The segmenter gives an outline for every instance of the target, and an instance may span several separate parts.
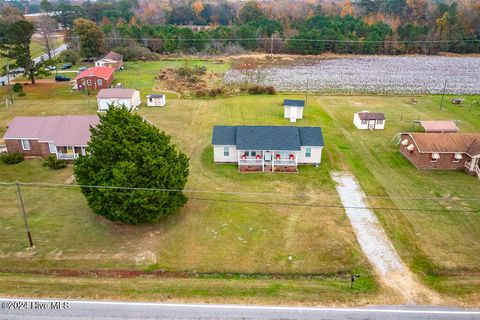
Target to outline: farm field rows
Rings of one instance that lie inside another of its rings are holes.
[[[62,268],[154,270],[225,273],[304,275],[320,275],[327,280],[312,280],[309,286],[325,285],[326,297],[307,297],[291,293],[291,301],[354,301],[354,296],[343,297],[346,275],[354,271],[361,274],[357,297],[375,299],[381,291],[375,283],[370,266],[361,252],[345,213],[340,208],[325,208],[341,204],[329,175],[331,170],[345,170],[354,173],[367,195],[372,206],[377,208],[376,213],[404,261],[430,286],[452,299],[456,296],[469,305],[478,305],[480,288],[480,260],[477,254],[480,250],[480,185],[478,180],[461,172],[418,172],[400,153],[391,141],[396,133],[411,130],[413,119],[459,120],[461,132],[476,132],[480,131],[480,107],[468,108],[479,96],[466,96],[465,107],[452,106],[446,96],[444,109],[439,110],[440,96],[419,96],[417,105],[411,105],[407,96],[309,96],[304,118],[295,125],[310,126],[318,125],[323,128],[326,144],[321,168],[301,167],[299,174],[239,174],[235,165],[213,165],[210,145],[212,126],[216,124],[231,125],[238,124],[287,125],[281,105],[284,98],[305,98],[300,95],[242,96],[213,99],[175,99],[171,95],[166,108],[140,108],[140,114],[170,135],[179,148],[190,157],[189,190],[225,191],[256,194],[186,193],[190,201],[180,212],[157,225],[130,227],[109,222],[91,212],[78,188],[52,188],[22,186],[36,248],[28,251],[18,206],[14,186],[0,186],[0,262],[10,270]],[[6,125],[16,115],[84,114],[96,112],[96,101],[79,93],[71,93],[66,84],[39,84],[25,87],[26,97],[18,98],[9,110],[0,109],[1,136]],[[71,183],[72,167],[55,172],[43,167],[37,158],[12,166],[0,165],[0,181]],[[127,64],[126,70],[117,74],[116,81],[141,90],[143,96],[152,90],[158,68],[169,66],[182,66],[185,62],[178,60]],[[387,119],[386,130],[382,132],[357,131],[352,124],[353,113],[361,110],[384,112]],[[18,282],[34,280],[21,276],[3,285],[11,289]],[[224,73],[229,64],[211,64],[207,66]],[[272,295],[283,291],[301,284],[288,284]],[[46,284],[50,280],[39,278],[40,283]],[[77,280],[88,284],[89,279]]]
[[[337,94],[342,93],[361,93],[365,94],[394,93],[439,94],[443,92],[445,79],[450,79],[445,89],[445,93],[468,94],[480,94],[480,85],[478,81],[480,74],[480,59],[473,57],[410,56],[391,57],[387,56],[366,56],[342,58],[340,55],[332,58],[298,62],[286,61],[282,64],[264,62],[259,68],[233,69],[225,74],[224,82],[231,85],[238,85],[247,83],[274,87],[283,92],[316,92]]]

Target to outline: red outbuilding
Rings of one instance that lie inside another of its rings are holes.
[[[92,67],[80,73],[76,78],[77,86],[78,90],[84,90],[86,89],[96,91],[102,89],[109,88],[113,81],[113,76],[115,69],[111,67]]]

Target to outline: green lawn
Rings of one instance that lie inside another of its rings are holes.
[[[260,273],[292,275],[307,274],[342,277],[352,271],[362,274],[360,285],[362,297],[378,293],[367,261],[361,252],[346,216],[341,209],[306,206],[301,204],[336,205],[340,203],[329,175],[329,170],[347,170],[354,173],[368,196],[381,197],[369,200],[372,206],[390,208],[376,212],[402,258],[427,284],[441,292],[471,302],[480,301],[480,255],[480,182],[462,172],[438,172],[418,171],[401,155],[391,141],[396,133],[410,130],[414,119],[459,119],[462,132],[478,132],[480,128],[480,111],[451,105],[447,97],[443,111],[438,110],[440,96],[420,96],[417,105],[411,105],[407,96],[311,96],[303,119],[295,125],[321,125],[324,131],[326,146],[321,168],[301,167],[299,174],[239,174],[234,165],[213,165],[211,144],[212,126],[216,124],[241,124],[288,125],[281,106],[284,96],[239,96],[220,99],[180,100],[169,97],[166,108],[141,108],[139,113],[173,137],[173,141],[190,157],[190,175],[187,189],[265,193],[270,195],[235,195],[186,193],[190,201],[180,212],[157,225],[131,227],[109,222],[91,213],[78,189],[22,187],[36,249],[25,250],[26,240],[13,186],[0,186],[0,260],[5,269],[15,270],[33,268],[104,268],[232,273]],[[14,115],[71,114],[96,113],[96,101],[91,96],[90,105],[82,93],[71,93],[67,84],[39,84],[25,87],[27,96],[16,99],[11,109],[0,108],[0,135]],[[71,167],[56,172],[41,166],[38,159],[12,166],[0,165],[0,181],[12,181],[66,183],[72,175]],[[180,66],[185,62],[176,60],[126,64],[126,70],[116,74],[116,81],[141,90],[143,96],[152,91],[155,75],[160,67]],[[360,131],[353,127],[353,112],[365,110],[385,112],[387,119],[385,132]],[[229,65],[195,61],[220,72]],[[466,98],[466,107],[472,100],[479,100],[479,95]],[[4,285],[11,289],[21,277]],[[335,292],[333,283],[321,283]],[[300,296],[292,294],[292,301],[301,301]],[[292,194],[305,194],[307,197],[293,197]],[[39,279],[44,286],[50,280]],[[342,302],[339,294],[332,299]],[[417,199],[434,197],[446,199]]]
[[[473,295],[478,299],[480,291],[480,283],[478,276],[480,269],[480,200],[480,181],[462,172],[447,172],[419,171],[398,152],[398,147],[390,142],[397,132],[405,132],[411,130],[413,120],[459,120],[459,126],[462,132],[480,132],[480,109],[467,110],[471,101],[478,100],[478,96],[467,97],[466,107],[461,108],[447,102],[443,110],[439,111],[440,97],[418,97],[418,105],[410,105],[409,98],[383,97],[317,97],[315,103],[320,107],[315,110],[320,118],[330,143],[326,152],[338,169],[348,169],[353,171],[368,196],[386,196],[388,199],[370,199],[371,206],[393,208],[406,210],[377,210],[376,212],[403,259],[430,285],[442,292],[456,295],[461,292],[466,295]],[[352,113],[366,109],[373,112],[384,112],[386,116],[386,130],[381,132],[358,131],[352,124]]]
[[[317,305],[336,304],[363,305],[375,303],[396,303],[393,299],[377,295],[372,281],[359,283],[351,290],[347,278],[307,280],[243,279],[239,277],[231,279],[199,278],[159,278],[151,277],[119,278],[75,277],[61,277],[38,275],[12,274],[0,273],[0,296],[16,296],[37,298],[42,297],[50,297],[70,299],[80,299],[146,301],[173,302],[182,303],[186,301],[202,303],[233,303],[269,305]]]
[[[174,136],[174,141],[191,157],[191,172],[188,189],[231,190],[243,192],[257,192],[278,193],[278,196],[254,196],[200,195],[200,197],[223,201],[198,200],[196,194],[190,194],[189,204],[176,215],[155,226],[128,227],[110,223],[92,214],[78,190],[50,189],[24,187],[25,199],[37,247],[28,261],[16,253],[25,245],[22,228],[8,226],[19,218],[16,206],[2,208],[1,226],[6,229],[2,234],[0,249],[6,255],[5,259],[11,267],[35,267],[41,262],[44,267],[81,267],[154,268],[172,270],[194,270],[204,272],[254,272],[306,274],[345,274],[353,270],[359,270],[368,277],[369,268],[356,242],[348,221],[342,210],[274,204],[258,204],[259,200],[271,202],[334,204],[339,203],[327,170],[328,166],[303,168],[300,174],[286,175],[269,175],[239,174],[233,165],[213,166],[210,144],[212,123],[249,123],[283,123],[279,96],[272,104],[272,97],[238,97],[231,99],[210,101],[170,100],[167,108],[145,108],[140,112],[163,130]],[[45,176],[58,183],[64,183],[71,174],[71,168],[61,171],[51,171],[40,166],[38,161],[30,160],[12,167],[0,166],[0,181],[42,181]],[[21,114],[41,113],[39,108],[50,114],[58,112],[77,113],[94,111],[85,107],[85,101],[71,100],[70,104],[61,105],[63,109],[55,109],[47,102],[42,105],[25,103]],[[14,189],[4,187],[3,199],[10,204],[16,203]],[[261,100],[265,102],[270,117],[266,116],[264,109],[257,108],[255,112],[248,111]],[[281,195],[304,193],[309,197],[299,199]],[[249,202],[226,202],[230,199]],[[247,98],[251,105],[244,104]]]

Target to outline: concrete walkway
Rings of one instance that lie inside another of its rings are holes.
[[[405,303],[413,304],[418,303],[437,303],[441,300],[436,293],[423,286],[412,272],[408,270],[395,250],[390,240],[383,229],[377,217],[372,210],[368,209],[365,200],[366,197],[354,176],[348,173],[338,172],[331,173],[332,178],[337,184],[336,188],[361,248],[364,253],[367,257],[384,284],[397,292],[399,296],[403,298]]]

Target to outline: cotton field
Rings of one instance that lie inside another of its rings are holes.
[[[256,84],[275,87],[278,91],[309,92],[373,93],[426,93],[437,94],[443,91],[445,80],[447,80],[446,93],[457,94],[480,94],[480,58],[472,57],[450,57],[430,56],[420,57],[404,56],[400,57],[382,56],[361,57],[333,59],[291,66],[280,66],[263,67],[253,70],[229,70],[224,77],[224,82],[228,84]]]

